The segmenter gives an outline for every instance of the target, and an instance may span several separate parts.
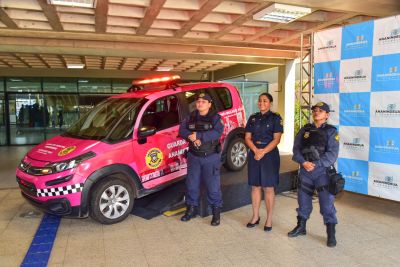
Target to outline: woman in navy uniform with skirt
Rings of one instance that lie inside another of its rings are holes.
[[[250,116],[245,129],[245,141],[250,149],[248,167],[248,182],[252,187],[251,195],[252,199],[253,217],[246,227],[251,228],[258,224],[260,220],[259,212],[262,196],[262,188],[264,191],[267,214],[267,218],[264,227],[264,231],[272,231],[272,218],[275,195],[275,188],[279,182],[279,178],[280,158],[277,146],[280,142],[281,136],[283,132],[283,122],[280,115],[270,110],[273,100],[272,96],[268,93],[263,93],[259,96],[258,103],[258,107],[260,111]]]

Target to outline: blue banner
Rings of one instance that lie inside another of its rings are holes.
[[[370,128],[370,145],[369,160],[376,162],[396,164],[400,164],[400,128]]]
[[[370,93],[368,92],[366,93],[346,93],[340,94],[340,102],[339,106],[340,108],[339,117],[340,125],[347,126],[370,126]]]
[[[319,63],[314,65],[314,93],[316,94],[339,93],[339,87],[340,61],[330,61],[332,62]]]
[[[342,47],[341,45],[342,50],[341,55],[342,59],[348,59],[365,57],[372,56],[373,38],[373,34],[374,22],[370,21],[364,23],[347,26],[343,28],[342,33]]]
[[[345,190],[351,191],[364,194],[368,194],[368,161],[355,160],[351,159],[339,158],[338,161],[338,169],[342,174],[345,180]]]
[[[393,54],[391,55],[386,55],[373,57],[372,68],[372,91],[400,91],[400,54]]]

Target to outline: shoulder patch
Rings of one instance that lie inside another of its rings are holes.
[[[338,141],[340,140],[340,138],[339,134],[336,134],[335,136],[335,140]]]

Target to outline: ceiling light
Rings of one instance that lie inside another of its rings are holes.
[[[96,4],[96,0],[48,0],[48,3],[54,5],[70,6],[75,7],[94,8],[95,8]]]
[[[311,13],[313,11],[309,8],[275,3],[270,6],[253,15],[253,19],[258,20],[269,21],[281,23],[288,23],[306,15]]]
[[[173,67],[171,66],[158,66],[156,70],[157,71],[169,71],[173,69]]]
[[[70,69],[82,69],[86,66],[83,64],[67,64],[67,68]]]

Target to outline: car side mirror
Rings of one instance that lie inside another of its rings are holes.
[[[145,138],[149,136],[154,135],[156,132],[156,128],[151,126],[144,126],[139,129],[138,136],[140,138]]]

